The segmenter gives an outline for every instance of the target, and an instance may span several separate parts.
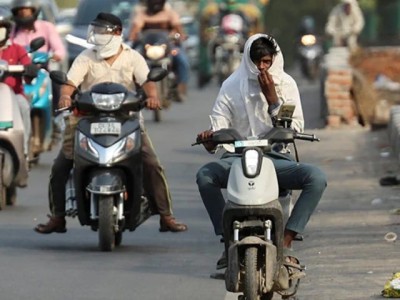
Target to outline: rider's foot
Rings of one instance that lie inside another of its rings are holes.
[[[185,102],[187,97],[187,88],[186,84],[182,83],[179,83],[177,87],[177,102]]]
[[[289,279],[293,280],[302,278],[306,276],[305,270],[305,266],[300,264],[300,262],[298,258],[293,254],[293,250],[285,248],[284,251],[285,260],[284,265],[287,269],[288,271]]]
[[[227,260],[226,255],[224,250],[221,256],[218,260],[216,265],[216,269],[218,270],[220,269],[227,268]]]
[[[161,232],[165,232],[169,231],[174,232],[180,232],[185,231],[189,228],[183,223],[179,222],[171,215],[167,216],[160,216],[160,227],[159,231]]]
[[[66,226],[66,222],[65,217],[49,216],[48,214],[48,216],[50,220],[45,224],[39,224],[33,229],[37,232],[43,234],[49,234],[54,232],[59,233],[64,233],[67,231]]]

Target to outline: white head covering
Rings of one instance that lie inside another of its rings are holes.
[[[271,117],[268,112],[268,103],[264,95],[261,90],[258,80],[259,71],[256,65],[252,61],[250,57],[250,48],[254,41],[260,38],[271,38],[265,34],[255,34],[246,41],[240,67],[225,80],[221,88],[211,115],[211,126],[214,131],[223,128],[234,127],[244,136],[257,136],[268,131],[273,127]],[[300,97],[296,82],[291,76],[284,72],[283,68],[284,64],[283,56],[275,40],[273,40],[277,47],[278,52],[273,59],[273,62],[268,71],[272,76],[274,82],[277,95],[281,103],[293,104],[296,106],[293,117],[292,127],[299,132],[303,131],[304,123]]]

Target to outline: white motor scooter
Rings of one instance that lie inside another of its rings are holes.
[[[226,289],[231,292],[244,293],[237,299],[254,300],[271,300],[275,292],[281,294],[283,299],[288,299],[296,294],[301,276],[292,276],[285,265],[283,250],[283,240],[285,224],[290,214],[292,201],[290,191],[280,191],[276,173],[273,163],[269,157],[265,155],[275,147],[279,146],[284,149],[296,139],[312,141],[320,141],[312,134],[303,134],[297,133],[290,129],[291,114],[277,119],[276,126],[264,136],[250,139],[242,138],[235,129],[222,129],[213,133],[211,141],[217,144],[233,144],[235,150],[233,154],[236,158],[231,167],[227,187],[227,197],[223,215],[223,227],[227,268],[225,272],[225,279]],[[298,269],[304,276],[303,268]],[[206,141],[197,141],[198,144]],[[286,155],[279,153],[274,153],[278,155]]]
[[[28,165],[24,149],[24,129],[23,122],[18,104],[14,93],[7,84],[2,81],[8,76],[23,76],[26,67],[22,65],[9,65],[5,60],[0,60],[0,92],[1,98],[0,121],[0,211],[7,205],[14,205],[16,201],[17,187],[26,187],[28,178]],[[44,42],[43,38],[37,38],[30,43],[31,51],[35,51],[43,46]]]
[[[28,177],[28,167],[25,156],[24,149],[24,127],[19,107],[14,93],[7,84],[0,82],[0,90],[2,107],[0,111],[0,209],[4,209],[5,205],[11,205],[15,204],[16,198],[16,188],[26,186]],[[12,66],[7,64],[7,62],[0,60],[0,77],[4,79],[4,75],[8,73],[16,74],[24,72],[24,66]]]

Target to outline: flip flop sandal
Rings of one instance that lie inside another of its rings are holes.
[[[282,264],[287,267],[289,272],[289,279],[298,279],[302,278],[306,276],[306,273],[304,272],[306,269],[305,265],[300,264],[299,260],[294,254],[294,252],[292,248],[284,248],[283,253],[283,254],[285,258],[285,262]],[[286,261],[288,257],[290,261]]]
[[[218,270],[222,269],[227,268],[227,259],[225,253],[225,252],[224,250],[221,256],[218,260],[216,265],[216,269]]]
[[[282,296],[282,299],[291,299],[297,292],[300,283],[300,279],[306,276],[306,273],[303,271],[306,269],[304,265],[301,265],[298,259],[294,254],[293,249],[289,248],[284,248],[283,253],[285,258],[285,262],[282,264],[287,268],[289,276],[289,288],[285,290],[277,292]],[[286,261],[287,258],[289,258],[290,262]]]

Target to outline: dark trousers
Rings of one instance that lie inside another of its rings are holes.
[[[270,157],[274,165],[276,171],[279,186],[284,189],[299,190],[303,190],[296,202],[290,217],[286,225],[286,229],[299,233],[303,232],[308,221],[320,200],[327,185],[327,180],[325,174],[317,167],[312,165],[274,157]],[[207,164],[200,168],[197,174],[197,182],[200,194],[213,225],[216,236],[223,233],[222,221],[225,202],[221,189],[226,189],[231,166],[236,157],[227,157]]]
[[[142,133],[142,153],[143,167],[144,189],[147,196],[156,206],[160,215],[167,216],[172,215],[172,207],[170,194],[165,175],[164,170],[159,161],[149,137],[144,130]],[[50,210],[53,216],[65,216],[65,203],[66,183],[73,165],[73,160],[66,157],[65,153],[61,150],[54,161],[50,175],[49,186],[49,204]]]

